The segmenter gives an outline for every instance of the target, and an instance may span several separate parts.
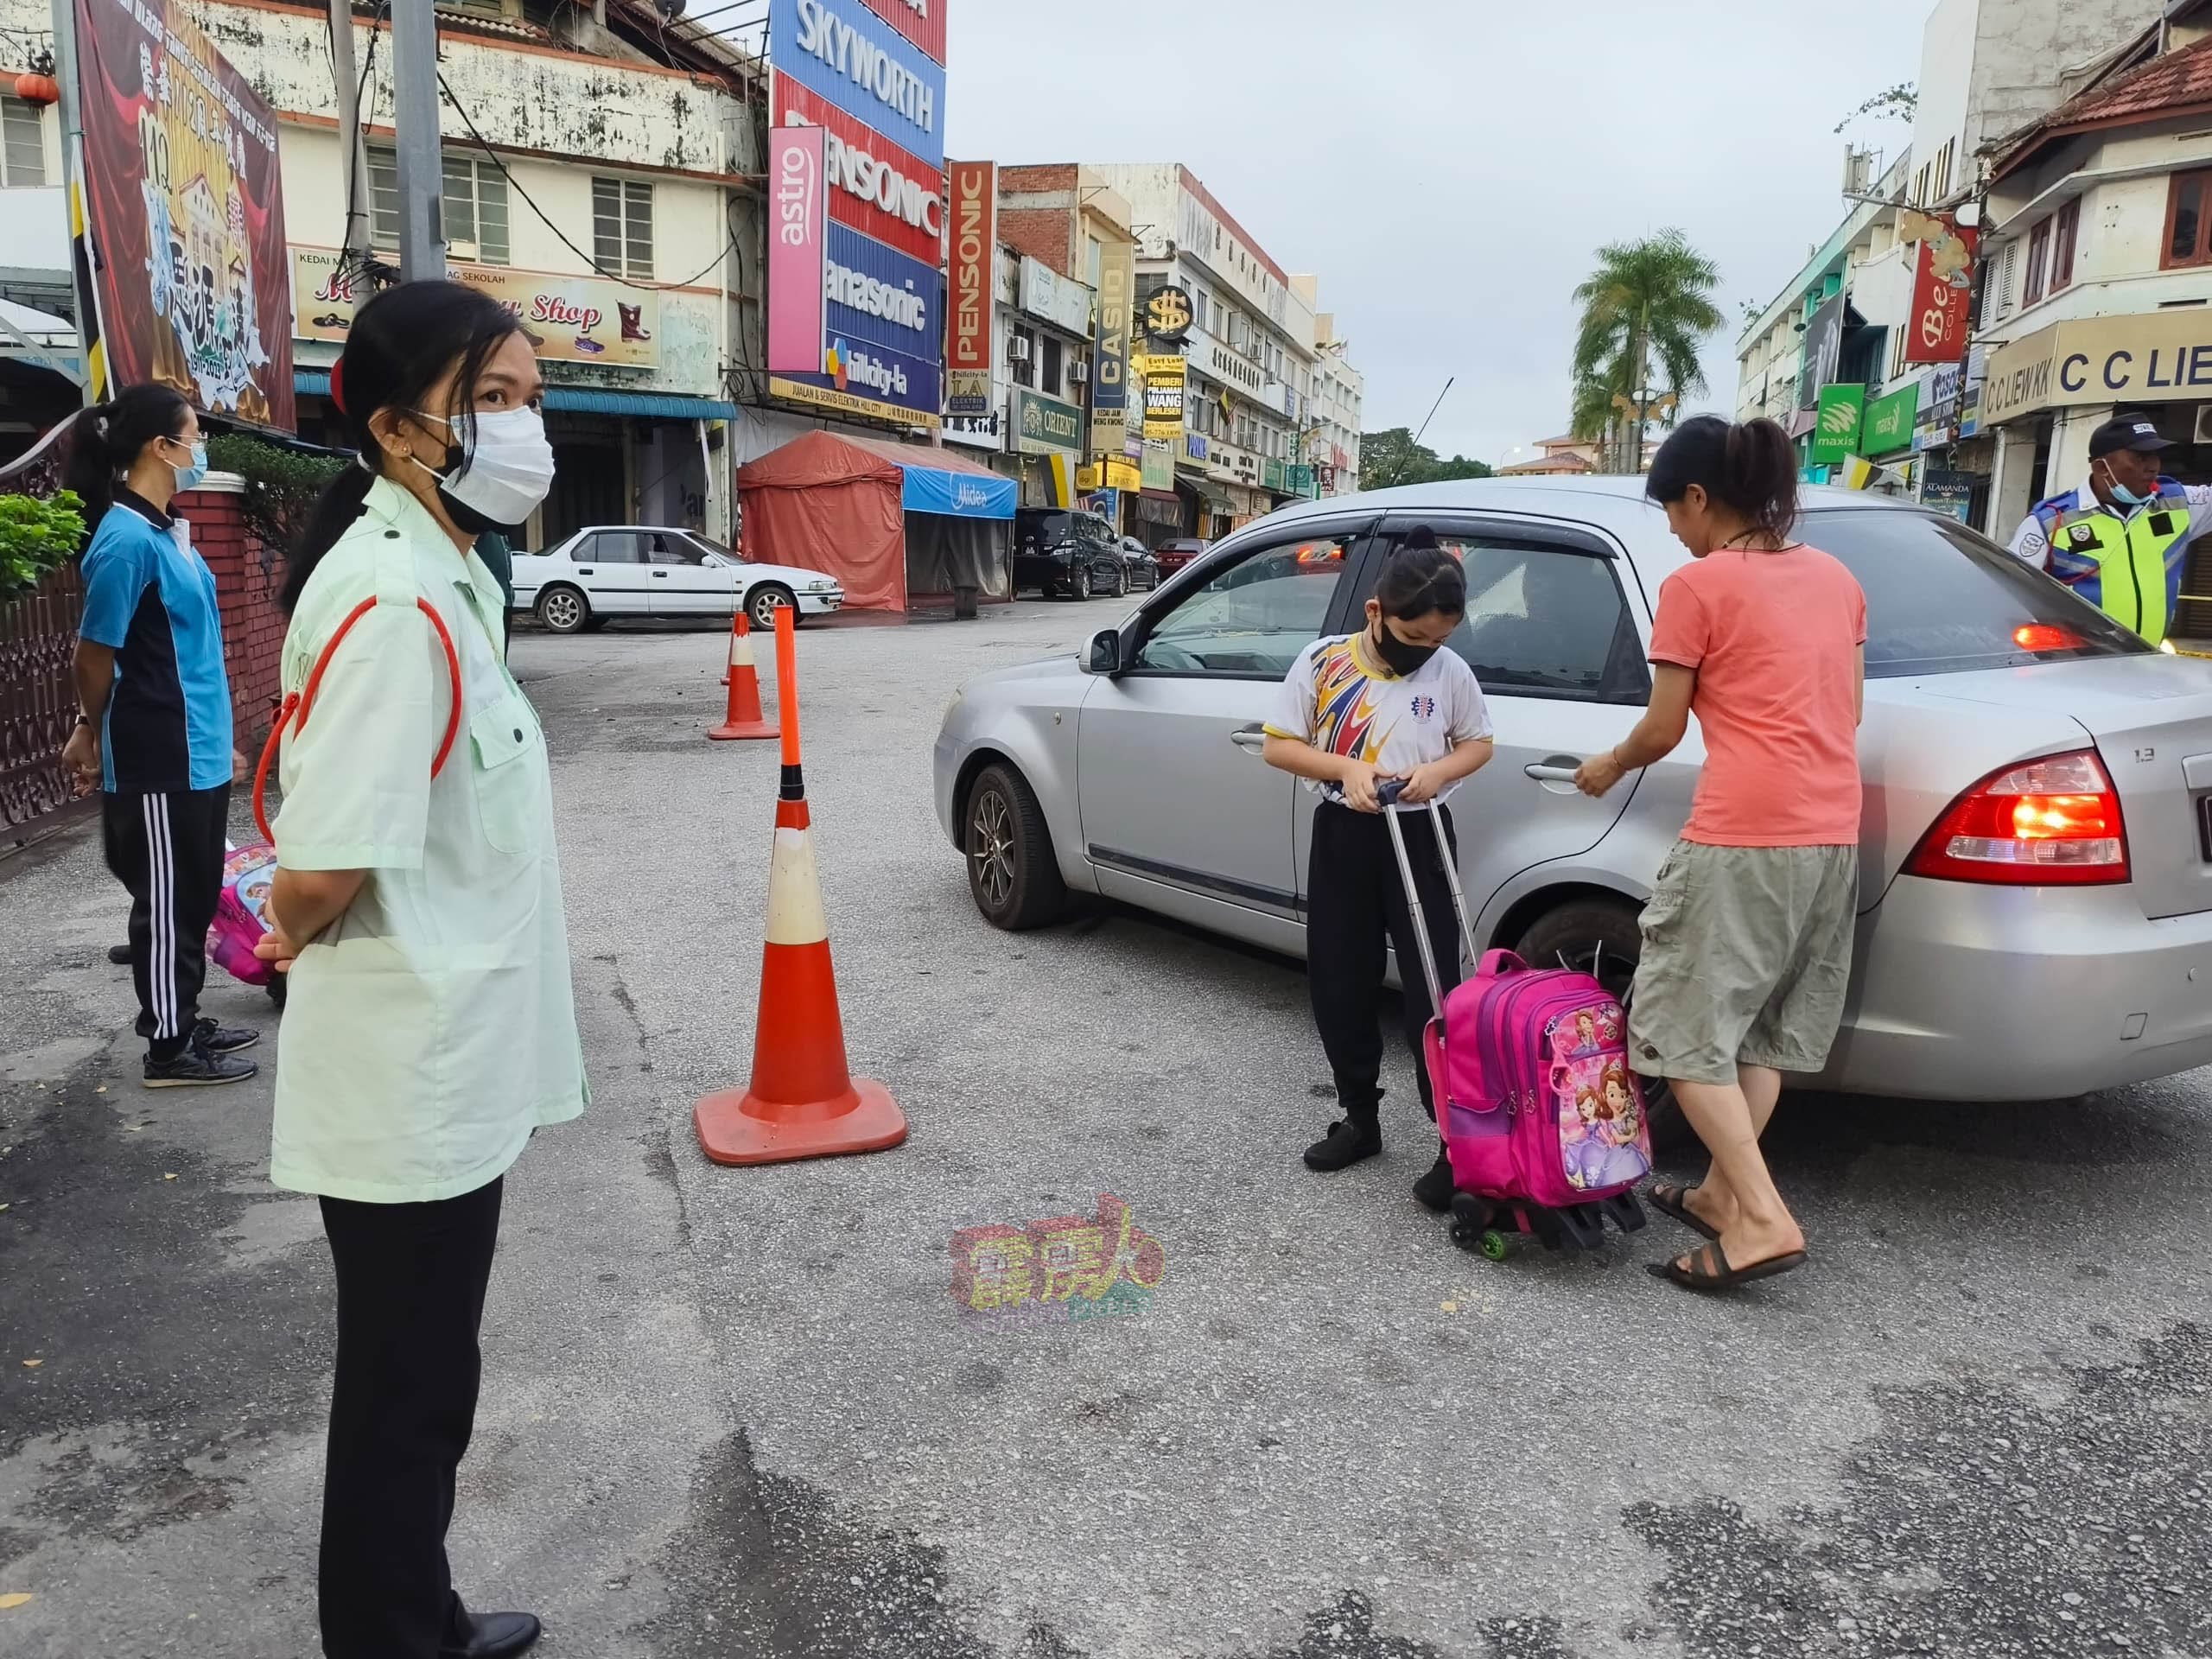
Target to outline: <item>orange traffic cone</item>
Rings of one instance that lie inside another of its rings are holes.
[[[779,728],[765,718],[759,690],[757,673],[749,641],[749,626],[742,607],[734,615],[728,668],[721,683],[728,688],[725,724],[709,729],[708,735],[714,741],[776,738]]]
[[[721,1165],[749,1165],[878,1150],[902,1143],[908,1133],[906,1121],[884,1084],[849,1075],[800,764],[792,614],[787,607],[777,613],[777,649],[783,769],[776,819],[753,1072],[749,1087],[706,1096],[695,1106],[695,1128],[706,1156]]]

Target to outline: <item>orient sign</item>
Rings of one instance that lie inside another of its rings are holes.
[[[996,188],[995,163],[963,162],[951,166],[950,299],[948,309],[947,366],[950,371],[988,376],[993,365],[992,342]]]

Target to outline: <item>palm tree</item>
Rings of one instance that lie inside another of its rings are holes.
[[[1580,439],[1607,437],[1617,470],[1641,471],[1642,427],[1636,394],[1657,384],[1675,401],[1707,390],[1698,363],[1698,347],[1725,320],[1709,298],[1719,275],[1714,264],[1691,249],[1682,231],[1669,228],[1639,241],[1608,245],[1599,251],[1597,268],[1573,295],[1582,308],[1573,358],[1573,432]],[[1664,418],[1671,424],[1672,404]]]

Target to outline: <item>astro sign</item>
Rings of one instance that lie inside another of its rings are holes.
[[[773,130],[769,151],[768,219],[767,365],[771,373],[818,372],[822,366],[825,333],[826,130],[817,126]]]
[[[788,76],[778,76],[774,84],[775,130],[805,124],[826,129],[830,137],[826,156],[830,217],[918,259],[937,262],[943,256],[944,175]]]
[[[944,156],[941,128],[945,94],[945,70],[905,36],[898,28],[857,0],[771,0],[769,27],[771,61],[779,80],[787,77],[914,155],[929,168],[942,170]],[[904,0],[882,0],[887,6]]]

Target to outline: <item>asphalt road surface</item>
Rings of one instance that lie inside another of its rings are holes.
[[[540,1611],[547,1654],[606,1659],[1600,1659],[1604,1656],[2212,1656],[2212,1349],[2205,1331],[2212,1122],[2204,1074],[2084,1101],[1982,1109],[1826,1098],[1789,1099],[1770,1144],[1816,1252],[1810,1268],[1726,1301],[1692,1299],[1638,1270],[1689,1237],[1663,1223],[1592,1259],[1463,1254],[1406,1191],[1429,1158],[1402,1055],[1386,1109],[1387,1155],[1328,1179],[1296,1160],[1331,1112],[1299,969],[1113,912],[1016,938],[982,925],[930,808],[929,745],[945,701],[967,673],[1071,645],[1121,607],[1027,602],[975,621],[803,632],[808,784],[855,1071],[888,1081],[913,1124],[905,1147],[869,1157],[747,1171],[709,1166],[692,1138],[691,1102],[748,1075],[777,760],[772,745],[709,745],[723,643],[710,632],[518,637],[516,661],[550,730],[593,1111],[540,1137],[512,1174],[486,1324],[485,1395],[452,1541],[459,1582],[475,1605]],[[268,1187],[266,1082],[213,1095],[141,1090],[126,976],[104,962],[124,905],[83,838],[0,862],[0,1653],[16,1658],[311,1655],[315,1533],[331,1330],[331,1281],[314,1203]],[[1115,1196],[1166,1258],[1149,1305],[1077,1325],[962,1320],[951,1294],[957,1231],[1096,1212]],[[269,1014],[260,994],[219,979],[206,1006],[229,1022]]]

